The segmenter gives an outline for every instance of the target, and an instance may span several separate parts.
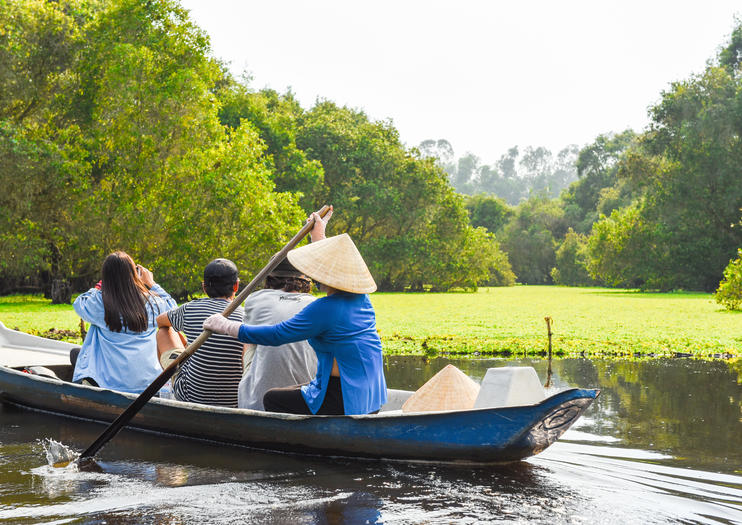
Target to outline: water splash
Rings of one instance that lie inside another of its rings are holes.
[[[46,438],[41,441],[41,444],[45,452],[47,461],[50,466],[57,468],[62,468],[67,466],[79,457],[79,453],[78,453],[65,445],[50,438]]]

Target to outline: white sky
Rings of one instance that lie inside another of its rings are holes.
[[[740,0],[600,0],[570,1],[502,0],[476,1],[466,0],[326,1],[181,0],[195,22],[210,34],[214,55],[228,62],[235,75],[247,70],[253,77],[253,88],[270,87],[284,93],[289,87],[307,109],[320,97],[363,110],[374,120],[391,119],[407,146],[415,146],[425,139],[446,138],[453,146],[458,157],[470,150],[489,165],[513,145],[547,147],[555,153],[567,144],[587,145],[599,134],[631,127],[639,132],[648,123],[647,110],[673,82],[700,72],[734,28],[734,16],[742,13]]]

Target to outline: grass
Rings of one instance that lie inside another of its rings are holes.
[[[77,343],[81,343],[80,332],[80,318],[75,314],[72,305],[52,305],[49,300],[40,295],[12,295],[0,297],[0,320],[6,327],[41,336]]]
[[[676,293],[662,294],[598,288],[577,288],[550,286],[517,286],[506,288],[483,288],[475,294],[458,293],[436,294],[373,294],[372,298],[386,353],[394,354],[445,353],[512,355],[530,355],[543,353],[547,346],[545,315],[553,318],[553,348],[557,356],[667,356],[683,354],[705,357],[739,356],[742,352],[742,313],[726,311],[714,302],[710,293]]]
[[[377,293],[370,296],[376,310],[378,328],[387,354],[520,355],[543,355],[547,344],[545,316],[553,317],[553,347],[555,355],[600,357],[613,356],[666,356],[689,354],[699,357],[736,357],[742,355],[742,313],[726,311],[714,302],[710,293],[675,293],[663,294],[596,288],[575,288],[551,286],[517,286],[508,288],[484,288],[475,293],[418,294],[406,293]],[[6,326],[48,337],[50,328],[61,330],[67,340],[79,342],[79,320],[70,305],[52,305],[40,296],[16,296],[0,297],[0,319]]]

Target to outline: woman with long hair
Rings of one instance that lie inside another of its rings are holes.
[[[75,312],[85,321],[91,325],[77,359],[72,381],[124,392],[141,393],[162,371],[158,358],[156,344],[156,315],[178,306],[165,290],[154,282],[152,271],[136,264],[126,252],[116,251],[105,258],[102,268],[102,280],[93,288],[79,296],[74,303]]]

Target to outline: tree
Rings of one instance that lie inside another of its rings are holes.
[[[475,227],[483,227],[492,233],[496,233],[505,225],[512,214],[512,209],[501,199],[494,196],[483,194],[478,194],[465,198],[465,205],[468,212],[471,224]]]
[[[502,237],[503,248],[507,254],[519,282],[527,284],[552,284],[551,270],[555,265],[556,250],[557,240],[563,238],[567,229],[564,220],[564,213],[556,201],[541,197],[534,197],[518,205],[508,224],[504,227]]]
[[[6,65],[8,56],[28,59],[11,61],[12,68],[0,68],[1,81],[13,91],[2,95],[0,142],[3,187],[9,189],[3,196],[0,270],[4,280],[22,272],[48,274],[53,280],[71,280],[79,287],[95,281],[104,254],[120,248],[155,270],[158,280],[181,298],[200,289],[200,268],[216,254],[232,258],[245,272],[255,271],[304,217],[293,195],[274,192],[272,167],[263,154],[265,147],[250,125],[231,133],[218,122],[218,102],[214,94],[223,79],[219,64],[211,59],[208,38],[190,22],[186,12],[173,0],[117,0],[105,3],[30,2],[13,12],[12,30],[0,39],[0,56]],[[26,95],[23,84],[12,79],[23,77],[23,71],[46,86]],[[60,52],[54,59],[33,58],[41,52]],[[50,64],[47,74],[36,73],[32,68]],[[41,30],[42,36],[22,33]],[[52,30],[56,23],[67,30]]]
[[[563,241],[556,252],[555,266],[551,271],[551,276],[555,284],[571,286],[587,286],[594,285],[595,281],[590,276],[587,269],[587,236],[577,233],[570,227]]]
[[[93,43],[80,60],[80,76],[86,89],[74,103],[78,118],[87,136],[92,158],[96,213],[107,225],[107,238],[98,244],[104,253],[120,247],[154,266],[158,279],[180,298],[200,290],[200,272],[206,262],[216,256],[230,257],[247,274],[257,270],[280,242],[288,236],[303,215],[292,196],[273,192],[271,167],[263,155],[265,147],[249,125],[231,133],[220,125],[215,87],[222,79],[220,66],[211,59],[208,38],[188,20],[187,12],[169,0],[142,3],[135,0],[121,0],[102,13],[91,26],[88,39]]]
[[[629,129],[621,133],[599,135],[593,143],[580,150],[575,163],[579,179],[571,184],[562,194],[561,198],[569,224],[578,233],[588,233],[600,214],[609,215],[614,208],[630,204],[633,196],[631,186],[622,183],[619,190],[614,189],[619,182],[618,173],[620,160],[636,139],[635,133]],[[605,196],[606,202],[600,205]]]
[[[84,44],[83,28],[95,14],[94,3],[68,1],[56,2],[9,2],[0,0],[0,91],[0,183],[4,189],[0,201],[0,289],[11,290],[23,286],[36,286],[40,275],[48,293],[53,280],[65,280],[74,274],[75,260],[89,252],[91,222],[77,219],[86,196],[89,168],[78,128],[70,121],[58,126],[61,110],[59,102],[75,90],[74,76],[70,73]],[[69,301],[68,293],[53,297],[55,302]],[[68,290],[64,283],[59,289]]]
[[[446,139],[432,140],[428,139],[420,143],[418,149],[422,158],[435,158],[440,166],[449,173],[454,159],[454,151],[452,146]]]
[[[57,2],[0,0],[0,92],[0,119],[9,119],[18,124],[25,122],[43,123],[55,96],[69,88],[71,80],[65,73],[71,68],[83,43],[81,28],[93,16],[95,2],[65,0]]]
[[[724,271],[724,277],[716,291],[715,296],[716,302],[723,305],[729,310],[738,310],[742,305],[742,249],[739,249],[737,258],[729,262]]]
[[[274,182],[278,191],[300,193],[300,203],[305,212],[310,212],[316,199],[315,194],[321,191],[323,180],[323,170],[319,161],[308,159],[304,151],[296,146],[297,121],[303,116],[304,111],[296,100],[291,92],[281,95],[269,88],[254,93],[243,83],[237,82],[226,74],[225,84],[218,93],[221,104],[219,111],[220,122],[231,129],[236,129],[245,121],[257,130],[261,139],[267,146],[266,153],[272,169]]]
[[[742,77],[737,56],[742,26],[733,31],[731,43],[720,52],[715,63],[710,63],[704,72],[684,81],[674,83],[651,112],[652,120],[649,129],[641,138],[639,145],[621,164],[620,176],[645,188],[646,198],[641,208],[641,221],[656,237],[651,241],[658,247],[656,255],[663,270],[662,287],[693,289],[711,291],[716,288],[726,266],[742,242],[742,231],[731,226],[738,220],[738,211],[742,204],[742,186],[739,182],[739,174],[742,169],[742,147],[738,138],[742,132]],[[656,280],[653,274],[640,273],[635,276],[649,283]]]
[[[452,185],[460,193],[468,195],[483,193],[493,194],[513,206],[530,196],[542,195],[555,197],[576,178],[575,162],[577,154],[577,147],[573,145],[566,147],[554,157],[550,151],[543,147],[527,147],[521,157],[518,146],[509,149],[496,163],[490,166],[481,163],[480,158],[469,152],[455,161],[451,144],[444,140],[427,140],[422,142],[418,148],[423,156],[436,158],[440,166],[447,171]]]
[[[49,293],[52,280],[73,277],[77,260],[89,254],[96,224],[84,218],[84,203],[87,199],[87,177],[89,170],[81,151],[68,144],[56,144],[45,137],[43,132],[34,133],[24,127],[5,120],[0,122],[0,176],[4,189],[0,197],[0,274],[3,284],[0,289],[6,291],[36,284],[36,272],[43,272]],[[63,302],[65,297],[53,297],[55,302]]]
[[[662,244],[656,242],[661,236],[661,232],[655,231],[654,226],[644,219],[642,201],[633,205],[613,212],[610,217],[603,216],[594,226],[588,241],[588,261],[587,268],[592,278],[604,282],[610,286],[619,287],[667,290],[671,288],[671,281],[664,271],[662,261],[664,257]]]
[[[503,258],[497,258],[500,249],[486,233],[471,227],[461,198],[455,194],[448,182],[448,177],[433,157],[421,158],[418,150],[407,151],[399,140],[398,132],[387,122],[371,122],[364,113],[324,101],[319,103],[303,115],[297,131],[297,146],[305,152],[308,158],[321,162],[324,172],[323,191],[316,195],[315,206],[322,202],[332,202],[337,210],[331,227],[347,232],[354,238],[382,290],[421,289],[426,286],[442,290],[454,287],[473,287],[489,279],[489,269],[503,264]]]

